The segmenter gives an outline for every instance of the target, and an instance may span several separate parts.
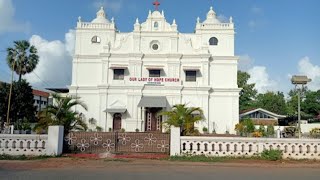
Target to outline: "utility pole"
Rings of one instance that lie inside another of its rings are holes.
[[[297,89],[298,93],[298,136],[300,140],[301,136],[301,106],[300,108],[301,104],[300,106],[301,102],[300,104],[301,95],[301,91],[298,87]],[[303,89],[303,86],[302,87]]]
[[[292,84],[294,84],[296,87],[297,92],[298,90],[297,94],[298,92],[298,135],[300,140],[301,136],[301,106],[300,108],[301,104],[300,100],[301,98],[301,92],[303,91],[305,84],[306,86],[308,82],[311,82],[311,78],[310,80],[307,76],[300,76],[294,75],[291,80]],[[297,86],[298,86],[301,85],[301,89],[297,88]]]

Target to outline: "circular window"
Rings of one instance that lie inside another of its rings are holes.
[[[159,45],[157,44],[153,44],[152,47],[152,49],[156,51],[157,50],[159,49]]]
[[[160,49],[160,45],[159,41],[155,40],[154,40],[152,41],[151,41],[150,45],[150,49],[152,49],[154,51],[159,51]]]

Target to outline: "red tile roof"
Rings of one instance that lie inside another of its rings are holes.
[[[48,98],[50,94],[47,92],[42,91],[38,90],[34,90],[34,88],[32,91],[33,95],[44,97]]]

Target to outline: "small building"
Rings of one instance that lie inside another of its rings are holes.
[[[32,89],[32,93],[34,97],[33,100],[34,98],[34,105],[36,108],[36,114],[46,108],[51,102],[49,98],[50,94],[49,92],[44,91],[40,90]],[[1,85],[10,85],[10,83],[0,81],[0,87],[1,89]]]
[[[41,111],[47,107],[50,102],[49,98],[50,94],[50,93],[44,91],[33,89],[32,92],[34,96],[34,105],[36,108],[36,113],[40,112]]]
[[[253,109],[247,110],[240,112],[240,120],[242,120],[248,118],[252,119],[255,125],[278,125],[278,121],[281,119],[287,118],[285,117],[287,116],[277,114],[266,110],[261,108],[257,108]]]

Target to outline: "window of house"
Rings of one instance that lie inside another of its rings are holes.
[[[117,80],[124,80],[124,69],[115,69],[113,70],[114,72],[114,78],[112,79]]]
[[[188,71],[184,72],[186,73],[186,81],[189,82],[196,82],[196,71]]]
[[[91,40],[92,43],[100,43],[101,41],[100,37],[96,36],[93,36]]]
[[[218,45],[218,39],[215,37],[211,37],[209,40],[209,45],[216,46]]]
[[[149,77],[160,77],[160,70],[149,70]]]

